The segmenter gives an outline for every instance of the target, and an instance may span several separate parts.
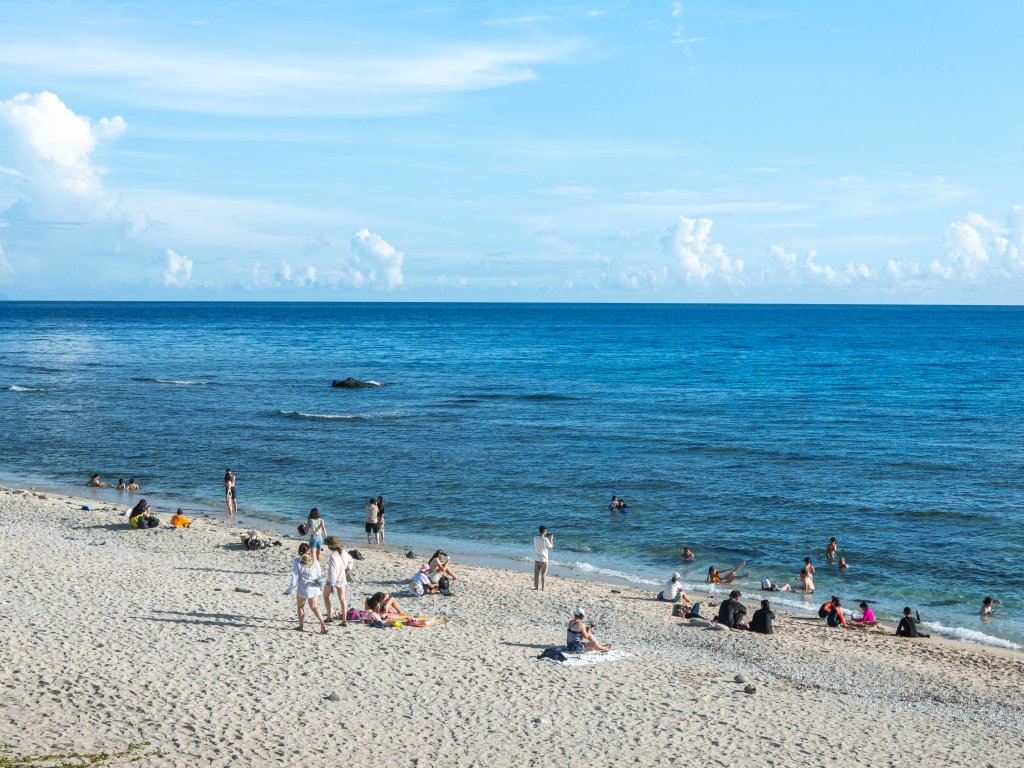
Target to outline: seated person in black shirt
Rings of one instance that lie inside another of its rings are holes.
[[[775,616],[770,608],[770,604],[768,600],[761,600],[761,608],[754,612],[753,616],[750,623],[750,630],[754,632],[765,634],[773,634],[773,620]]]
[[[741,594],[738,590],[733,590],[727,600],[722,601],[718,614],[718,622],[723,625],[732,628],[745,628],[746,624],[744,620],[747,610],[739,601]]]
[[[930,637],[930,635],[918,632],[917,623],[911,615],[911,608],[906,606],[903,610],[903,616],[900,621],[896,630],[896,635],[903,637]]]

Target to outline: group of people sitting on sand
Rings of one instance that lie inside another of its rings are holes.
[[[409,591],[414,596],[420,596],[436,594],[451,596],[450,582],[459,579],[452,569],[450,559],[444,550],[439,549],[431,557],[428,562],[423,563],[410,579]]]
[[[151,506],[146,499],[141,499],[127,514],[129,525],[136,529],[152,529],[160,526],[160,519],[153,512]],[[193,520],[183,514],[183,509],[178,508],[175,513],[170,519],[169,525],[176,528],[190,528]]]

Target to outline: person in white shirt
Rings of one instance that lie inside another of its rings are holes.
[[[371,533],[373,534],[375,542],[379,544],[382,540],[381,528],[379,517],[380,512],[375,499],[371,497],[365,507],[366,515],[365,531],[367,536],[367,545],[371,544]]]
[[[346,554],[339,539],[335,536],[329,536],[323,541],[330,554],[328,558],[326,578],[323,590],[326,617],[325,622],[336,620],[343,626],[347,626],[346,570],[345,559]],[[332,593],[338,598],[340,611],[337,615],[332,614],[331,599]]]
[[[416,574],[410,579],[410,591],[416,596],[422,596],[425,594],[436,594],[439,589],[438,585],[431,582],[427,575],[430,570],[430,566],[424,563]]]
[[[321,635],[328,633],[318,604],[318,600],[323,584],[322,574],[319,562],[314,557],[311,551],[306,551],[300,557],[293,567],[289,584],[284,593],[289,595],[296,590],[298,625],[296,629],[302,632],[304,621],[304,609],[307,604],[312,610],[319,623]]]
[[[534,563],[534,589],[543,591],[545,586],[545,578],[548,566],[550,549],[553,549],[553,533],[548,533],[546,527],[542,525],[539,528],[539,534],[534,537],[535,554]]]
[[[666,583],[662,591],[658,594],[657,599],[662,601],[675,602],[682,600],[683,603],[689,604],[690,600],[683,590],[680,580],[681,576],[678,572],[674,572],[671,577]]]

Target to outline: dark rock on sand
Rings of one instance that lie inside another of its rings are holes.
[[[410,550],[406,553],[405,557],[408,559],[415,559],[416,556],[415,556],[414,552]]]
[[[325,698],[328,700],[333,702],[337,702],[341,700],[340,695],[336,692],[332,692]]]
[[[343,380],[333,380],[331,386],[334,388],[369,388],[382,386],[378,383],[374,382],[367,382],[356,379],[352,377],[349,377]]]
[[[749,684],[744,687],[744,692],[747,694],[752,694],[756,693],[757,688],[753,685],[749,685]]]
[[[355,560],[360,561],[364,560],[365,558],[360,551],[354,549],[349,551],[349,555]]]

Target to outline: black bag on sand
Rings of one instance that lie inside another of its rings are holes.
[[[548,658],[560,662],[568,661],[564,653],[557,648],[553,647],[544,650],[537,659],[543,659]]]
[[[306,535],[308,530],[306,524],[299,524],[297,528],[299,534],[302,535]]]
[[[354,560],[361,561],[365,559],[361,552],[355,549],[349,551],[349,554]]]
[[[445,576],[441,576],[438,580],[438,586],[440,591],[443,592],[450,591],[450,582],[449,577]]]

